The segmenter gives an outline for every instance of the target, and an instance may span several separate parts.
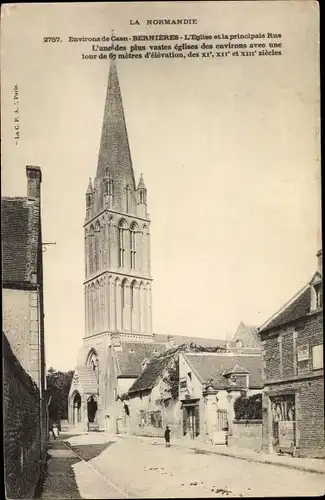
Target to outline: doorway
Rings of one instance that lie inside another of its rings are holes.
[[[81,422],[81,397],[79,393],[77,392],[74,397],[73,402],[73,424],[75,425]]]
[[[87,402],[87,406],[88,422],[90,423],[94,423],[95,421],[96,416],[97,412],[97,402],[94,397],[91,396],[88,400]]]
[[[297,445],[296,440],[296,417],[295,394],[274,396],[270,397],[271,403],[272,425],[272,441],[273,447],[276,452],[282,451],[283,452],[288,452],[292,453],[294,449]]]
[[[191,438],[192,439],[200,435],[199,409],[199,405],[193,405],[189,405],[183,406],[183,435]]]

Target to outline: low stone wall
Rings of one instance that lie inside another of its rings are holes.
[[[234,446],[242,448],[246,448],[256,450],[262,450],[262,420],[252,420],[238,421],[234,420],[232,424],[232,429],[228,436],[228,446]]]
[[[41,426],[40,415],[40,400],[39,391],[36,385],[22,367],[12,351],[7,339],[4,334],[2,338],[3,352],[3,387],[4,419],[4,475],[6,495],[7,499],[28,498],[33,498],[40,475],[43,461],[45,457],[43,453],[44,445],[41,440],[44,431]]]

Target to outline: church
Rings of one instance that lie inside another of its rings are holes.
[[[84,282],[85,332],[69,394],[69,424],[83,430],[105,430],[109,432],[122,432],[125,418],[125,408],[122,403],[123,397],[140,374],[146,361],[176,345],[198,341],[202,345],[225,345],[225,340],[209,339],[152,334],[152,280],[150,260],[150,221],[147,203],[147,191],[142,174],[136,184],[132,162],[116,64],[111,62],[109,74],[96,176],[89,184],[86,193],[86,211],[84,224],[85,277]]]

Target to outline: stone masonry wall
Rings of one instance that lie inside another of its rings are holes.
[[[249,420],[247,421],[234,421],[232,427],[232,435],[228,437],[228,446],[234,446],[243,448],[247,448],[255,450],[261,450],[262,446],[262,420]]]
[[[32,498],[40,476],[42,463],[41,452],[41,431],[39,390],[30,377],[22,367],[13,353],[6,337],[3,334],[3,390],[4,412],[4,469],[6,497],[10,499],[19,498]]]

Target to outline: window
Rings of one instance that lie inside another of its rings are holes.
[[[126,188],[126,212],[128,213],[130,211],[131,205],[131,189],[129,185],[127,185]]]
[[[124,227],[119,227],[119,265],[120,267],[124,267],[125,263],[125,235],[126,231]]]
[[[310,310],[312,311],[316,311],[322,308],[323,307],[322,294],[322,283],[321,282],[314,284],[311,288],[311,299]]]
[[[131,269],[135,269],[136,267],[136,233],[135,228],[136,227],[132,226],[130,235],[131,237]]]
[[[305,373],[309,371],[309,344],[303,344],[299,346],[297,346],[297,366],[298,374]]]
[[[312,349],[312,356],[313,368],[314,370],[323,368],[323,344],[319,344],[321,345],[314,346]]]
[[[112,179],[111,175],[109,175],[108,184],[108,194],[112,196],[113,196],[114,187],[113,183],[113,179]]]
[[[316,295],[316,307],[317,309],[321,309],[323,307],[322,298],[322,288],[321,284],[320,284],[315,287]]]

